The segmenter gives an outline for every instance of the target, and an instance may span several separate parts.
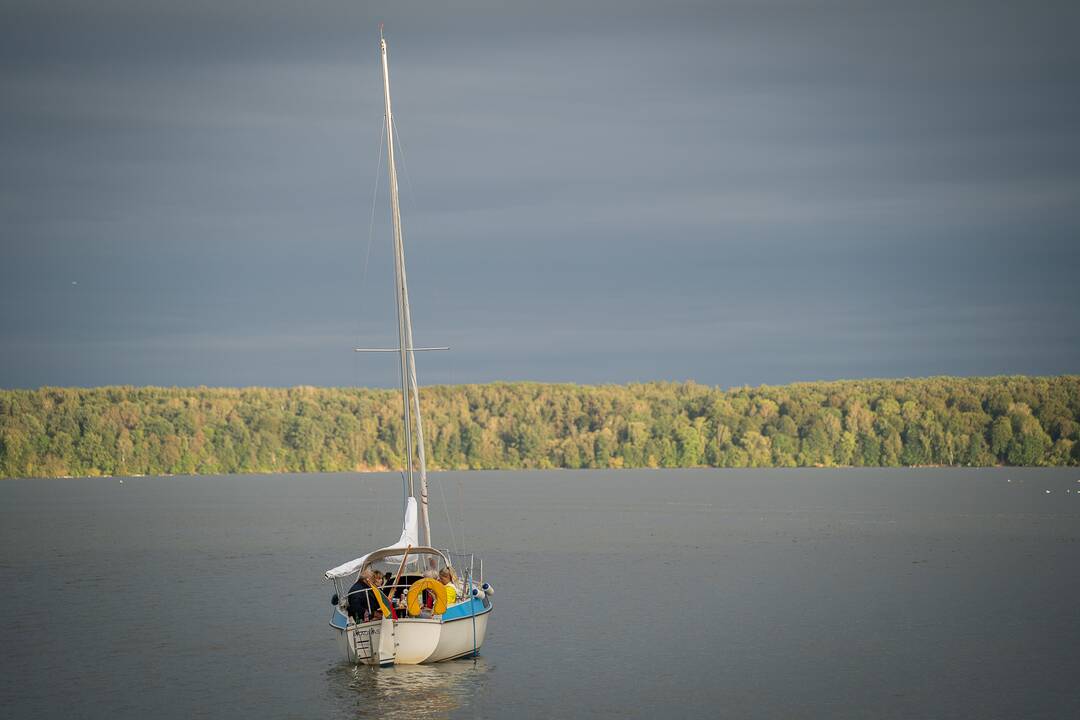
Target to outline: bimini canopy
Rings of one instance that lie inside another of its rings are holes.
[[[430,569],[437,570],[435,563],[442,565],[450,565],[449,560],[443,552],[433,547],[410,547],[408,557],[411,562],[427,556]],[[368,553],[360,567],[381,562],[388,563],[401,563],[403,552],[397,548],[387,548]]]
[[[383,548],[326,571],[324,575],[326,579],[333,579],[347,576],[359,571],[369,557],[376,554],[382,555],[387,551],[402,551],[409,547],[418,547],[418,539],[417,507],[415,498],[408,497],[401,536],[395,544]]]

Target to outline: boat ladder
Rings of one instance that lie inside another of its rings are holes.
[[[372,658],[372,646],[371,642],[372,632],[371,628],[362,630],[354,630],[353,634],[354,644],[354,649],[358,660],[366,660]]]

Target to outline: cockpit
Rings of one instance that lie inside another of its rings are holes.
[[[390,618],[430,618],[443,615],[448,608],[466,599],[466,587],[470,579],[459,574],[448,555],[433,548],[389,548],[375,552],[362,559],[354,581],[341,599],[340,608],[357,624]]]

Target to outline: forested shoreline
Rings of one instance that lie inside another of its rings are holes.
[[[421,389],[428,463],[432,469],[698,467],[1080,465],[1080,376],[1058,376],[836,381],[722,390],[689,382],[596,386],[526,383],[426,387]],[[0,390],[0,477],[190,474],[379,470],[401,467],[400,394],[390,390],[342,388],[205,388],[109,387],[84,389],[47,387],[33,390]]]

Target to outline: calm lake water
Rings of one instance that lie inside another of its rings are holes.
[[[465,544],[485,558],[485,573],[496,588],[495,613],[480,659],[382,670],[342,665],[328,623],[332,586],[321,582],[324,570],[397,538],[400,526],[400,482],[395,475],[297,475],[0,481],[0,706],[5,717],[256,717],[261,718],[667,716],[754,718],[825,717],[1080,718],[1080,468],[987,470],[638,471],[445,473],[434,475],[432,517],[437,545]]]

